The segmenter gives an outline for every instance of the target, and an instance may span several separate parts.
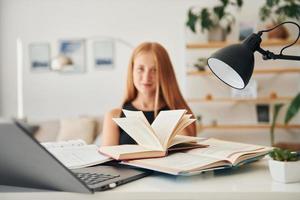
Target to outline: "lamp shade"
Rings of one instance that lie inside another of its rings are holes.
[[[250,79],[253,72],[254,64],[254,52],[247,44],[243,43],[241,44],[236,44],[223,48],[219,50],[213,54],[211,56],[208,60],[208,65],[212,72],[222,81],[232,87],[238,89],[243,89],[248,83]]]

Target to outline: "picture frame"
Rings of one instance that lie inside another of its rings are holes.
[[[30,68],[32,71],[50,71],[51,69],[50,47],[49,43],[30,43],[28,47],[29,54],[29,58]]]
[[[99,41],[94,41],[93,45],[94,59],[93,61],[95,69],[113,69],[114,67],[114,60],[115,48],[115,44],[113,40],[103,40]]]
[[[85,48],[86,50],[85,44],[85,40],[83,39],[65,39],[59,41],[59,55],[64,57],[70,60],[71,64],[61,67],[60,71],[63,72],[78,73],[82,73],[86,72],[86,61]]]
[[[257,122],[260,123],[269,123],[270,121],[270,105],[268,104],[257,104],[256,106]]]

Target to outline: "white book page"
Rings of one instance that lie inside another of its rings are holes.
[[[184,130],[184,128],[188,127],[187,126],[191,124],[195,121],[197,120],[195,119],[188,119],[186,120],[179,125],[174,132],[170,137],[168,143],[165,144],[167,148],[174,145],[174,143],[172,142],[174,138]]]
[[[180,128],[181,130],[182,128],[187,121],[189,121],[189,120],[192,115],[190,114],[184,114],[184,115],[179,122],[175,128],[174,133],[174,134],[178,132],[179,132]]]
[[[182,128],[184,123],[186,123],[192,115],[190,114],[184,114],[181,119],[176,126],[172,134],[170,135],[168,140],[163,142],[165,143],[163,144],[164,148],[168,148],[172,139],[179,133],[179,129],[183,130],[183,128]]]
[[[148,127],[153,131],[151,132],[154,132],[152,128],[147,119],[142,111],[133,111],[122,109],[123,112],[126,117],[131,117],[140,118],[147,126]]]
[[[189,125],[196,121],[196,119],[191,119],[187,118],[187,119],[180,121],[180,123],[176,129],[174,135],[176,135],[183,131],[184,129],[185,128]]]
[[[208,145],[210,145],[206,148],[202,148],[194,149],[187,151],[188,154],[198,155],[202,155],[216,158],[230,160],[230,158],[236,154],[250,152],[258,150],[265,148],[264,147],[256,145],[247,144],[243,143],[232,142],[219,140],[217,139],[212,138],[201,142],[201,144]]]
[[[85,141],[81,139],[76,140],[61,141],[57,142],[47,142],[41,143],[41,145],[48,149],[53,148],[58,148],[75,147],[79,147],[87,145]]]
[[[103,146],[99,148],[100,152],[109,154],[114,155],[119,155],[124,154],[135,153],[144,152],[153,151],[153,149],[149,148],[139,145],[118,145],[114,146]]]
[[[201,139],[197,137],[188,136],[182,135],[176,135],[171,141],[169,146],[167,147],[171,147],[177,144],[183,143],[196,142],[201,141]]]
[[[268,153],[268,152],[272,150],[272,148],[270,147],[265,147],[265,148],[249,152],[250,153],[238,153],[231,155],[228,159],[231,163],[236,164],[244,160],[245,160],[262,155],[264,155]]]
[[[133,117],[127,117],[125,118],[113,118],[114,121],[140,145],[150,148],[154,150],[163,150],[163,149],[158,139],[154,134],[150,128],[139,118]]]
[[[49,148],[48,151],[67,167],[71,169],[81,168],[89,166],[106,162],[112,159],[99,153],[98,150],[98,146],[94,145],[84,145],[86,146],[75,147],[55,148]]]
[[[166,146],[165,144],[169,142],[168,141],[172,134],[175,130],[175,128],[183,116],[186,112],[187,111],[182,109],[180,110],[172,110],[160,111],[159,113],[151,125],[161,144],[164,144],[164,148],[166,151]]]
[[[207,167],[216,163],[219,163],[220,161],[219,159],[208,157],[188,154],[179,152],[180,153],[177,153],[171,154],[165,157],[159,158],[144,159],[140,159],[128,161],[128,163],[132,164],[136,164],[142,167],[146,167],[147,168],[165,172],[170,173],[177,174],[180,172],[205,169]]]

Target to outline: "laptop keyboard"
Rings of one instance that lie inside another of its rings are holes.
[[[119,177],[120,175],[103,174],[95,173],[75,173],[77,177],[84,181],[87,185],[94,185],[99,183],[102,182],[115,178]]]

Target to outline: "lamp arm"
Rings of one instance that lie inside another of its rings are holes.
[[[283,51],[287,48],[294,45],[298,40],[300,37],[300,27],[297,23],[290,21],[285,21],[287,22],[283,22],[269,29],[263,30],[258,32],[257,34],[261,36],[264,32],[269,32],[279,27],[280,26],[281,26],[288,23],[291,24],[296,25],[299,30],[298,35],[294,42],[286,46],[281,49],[280,54],[277,55],[282,55]]]
[[[258,52],[262,54],[264,60],[275,59],[273,60],[277,59],[290,60],[299,60],[300,62],[300,56],[287,55],[279,54],[274,54],[274,53],[267,50],[265,50],[259,47],[257,50]]]
[[[260,47],[259,46],[256,50],[263,55],[263,59],[265,60],[272,59],[276,59],[293,60],[300,60],[300,56],[286,55],[284,55],[282,54],[285,49],[295,44],[298,40],[300,36],[300,26],[296,23],[291,21],[287,21],[279,24],[269,29],[260,31],[256,34],[260,36],[265,32],[268,32],[273,30],[287,23],[292,24],[298,27],[299,30],[298,35],[295,41],[292,43],[282,48],[279,54],[274,54],[274,53],[267,50],[265,50]]]
[[[274,57],[274,59],[278,59],[289,60],[296,60],[300,61],[300,56],[286,55],[279,54],[275,54]]]

